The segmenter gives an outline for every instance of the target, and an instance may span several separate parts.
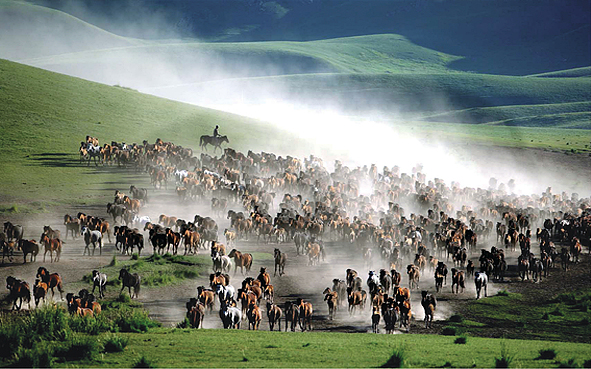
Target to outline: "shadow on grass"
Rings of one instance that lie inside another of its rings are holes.
[[[81,163],[80,160],[71,154],[67,153],[44,153],[40,154],[33,154],[26,158],[31,161],[24,165],[31,166],[58,167],[80,167],[85,166],[85,163]]]

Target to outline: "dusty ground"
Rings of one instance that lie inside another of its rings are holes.
[[[275,302],[281,305],[286,301],[302,297],[314,305],[313,329],[318,331],[371,332],[370,309],[350,317],[345,305],[341,307],[334,321],[328,320],[328,310],[323,300],[322,290],[332,285],[332,278],[344,279],[346,268],[356,269],[365,282],[369,268],[363,264],[361,252],[350,245],[328,241],[325,237],[327,258],[317,266],[309,266],[307,257],[297,256],[293,242],[285,244],[264,244],[253,241],[239,241],[236,248],[244,252],[263,252],[272,253],[276,247],[287,253],[288,259],[285,276],[273,278],[273,260],[263,261],[255,259],[249,276],[256,277],[260,268],[265,266],[272,274],[271,282],[275,287]],[[50,263],[49,258],[43,263],[43,250],[35,262],[22,264],[22,254],[18,253],[14,261],[0,264],[0,277],[3,281],[8,275],[27,280],[32,286],[38,266],[45,266],[51,272],[59,272],[64,281],[66,292],[77,292],[81,285],[82,276],[93,270],[109,264],[114,254],[119,255],[111,242],[107,242],[101,256],[82,256],[84,245],[80,238],[74,241],[67,238],[60,262]],[[196,287],[200,285],[208,286],[207,277],[187,281],[180,284],[157,288],[142,288],[140,299],[153,317],[167,326],[171,326],[183,320],[185,313],[184,303],[196,295]],[[494,283],[489,286],[489,295],[494,295],[500,289],[521,292],[528,298],[534,299],[561,292],[564,285],[589,287],[590,276],[589,259],[587,259],[572,271],[565,273],[557,269],[552,272],[551,278],[538,284],[518,281],[510,271],[508,281],[502,284]],[[411,329],[412,333],[439,333],[443,325],[439,322],[456,312],[463,312],[467,301],[475,298],[474,282],[468,280],[464,294],[451,294],[450,277],[442,292],[437,294],[438,304],[434,329],[425,330],[422,323],[423,315],[419,291],[413,291],[411,302],[414,318]],[[0,221],[8,220],[25,226],[25,238],[38,240],[44,224],[64,231],[63,218],[64,213],[75,214],[80,211],[93,215],[107,217],[105,206],[56,209],[52,214],[42,214],[3,216]],[[141,214],[150,216],[155,221],[161,213],[191,220],[195,214],[212,215],[208,205],[179,204],[172,190],[151,190],[152,201],[142,209]],[[221,328],[221,322],[216,311],[205,316],[204,323],[205,328]],[[420,288],[434,292],[434,283],[431,271],[421,278]],[[576,162],[561,154],[544,152],[543,157],[551,156],[553,162],[568,158],[568,167],[577,166]],[[581,158],[579,169],[589,172],[589,159]],[[216,219],[219,225],[220,231],[229,226],[229,221],[221,217]],[[243,278],[238,271],[231,283],[238,289]],[[517,252],[507,254],[509,267],[516,264]],[[478,248],[490,248],[495,242],[491,240],[479,243]],[[377,261],[370,267],[373,271],[388,266]],[[108,297],[114,297],[119,292],[112,288],[108,291]],[[260,329],[268,330],[266,314]],[[7,289],[1,289],[0,299],[7,297]],[[402,285],[407,286],[409,281],[403,272]],[[517,154],[513,150],[503,154],[512,157]],[[228,209],[242,210],[238,204]],[[399,265],[398,270],[403,271],[406,265]],[[470,256],[475,261],[479,255],[475,254]],[[146,247],[147,252],[151,253],[151,247]],[[451,268],[453,263],[449,261],[447,266]],[[3,303],[2,308],[7,309],[7,305]],[[120,189],[128,188],[129,184]],[[112,279],[118,276],[108,276]]]

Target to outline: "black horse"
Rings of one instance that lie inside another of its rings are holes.
[[[227,136],[221,136],[217,137],[205,135],[204,135],[200,137],[200,147],[204,150],[206,150],[206,146],[209,144],[213,146],[214,146],[214,152],[215,154],[217,148],[219,148],[222,152],[221,145],[224,142],[229,143]]]
[[[140,290],[141,277],[136,273],[131,274],[128,270],[124,268],[120,270],[119,280],[122,280],[122,288],[120,294],[122,293],[124,288],[128,287],[130,298],[134,297],[138,298]],[[134,290],[134,294],[131,294],[131,288],[135,289]]]

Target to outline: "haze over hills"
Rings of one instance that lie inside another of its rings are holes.
[[[510,75],[523,75],[589,66],[591,62],[591,5],[588,1],[566,0],[497,0],[493,1],[465,0],[432,1],[426,0],[337,0],[321,1],[287,0],[268,1],[250,0],[195,1],[189,0],[138,0],[122,2],[117,0],[56,0],[48,1],[40,0],[36,2],[64,11],[107,30],[126,36],[140,38],[168,37],[175,35],[186,38],[196,38],[206,41],[305,41],[375,34],[399,34],[415,44],[435,51],[463,57],[450,65],[453,70]],[[136,28],[129,24],[140,24]]]
[[[589,75],[589,3],[576,1],[490,1],[456,0],[441,2],[407,0],[391,1],[370,0],[313,2],[303,1],[187,1],[183,0],[85,1],[58,0],[29,2],[0,0],[0,32],[11,37],[0,37],[0,57],[97,82],[128,87],[159,96],[260,118],[275,106],[291,105],[314,110],[330,109],[346,115],[367,115],[439,122],[538,127],[590,128],[591,79]],[[505,74],[501,75],[466,72],[461,70],[483,71]]]

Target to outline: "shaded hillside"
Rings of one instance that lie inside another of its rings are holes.
[[[280,0],[271,2],[246,0],[206,1],[174,0],[138,0],[132,3],[141,7],[142,12],[125,12],[121,10],[129,6],[115,0],[94,1],[84,0],[88,10],[72,4],[82,0],[59,0],[50,2],[50,6],[67,11],[108,30],[124,32],[126,36],[143,37],[137,29],[121,27],[120,23],[141,22],[147,9],[165,19],[180,36],[212,40],[237,41],[258,41],[279,40],[302,41],[373,34],[390,33],[401,34],[415,44],[444,53],[464,57],[452,65],[453,69],[483,73],[522,75],[547,72],[591,65],[591,6],[589,1],[567,0],[501,0],[491,1],[469,0],[436,1],[414,0],[360,0],[304,1]],[[121,21],[117,25],[110,20],[114,16]]]
[[[65,13],[40,6],[14,1],[0,0],[0,57],[14,60],[49,55],[54,55],[81,51],[115,47],[121,47],[144,44],[144,41],[125,38],[108,32]]]

